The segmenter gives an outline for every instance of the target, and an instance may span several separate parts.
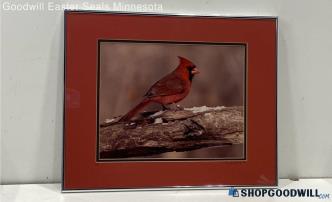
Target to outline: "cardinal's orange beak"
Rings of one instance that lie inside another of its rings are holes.
[[[191,70],[191,73],[194,74],[199,74],[200,73],[198,69],[198,68],[195,67],[195,68]]]

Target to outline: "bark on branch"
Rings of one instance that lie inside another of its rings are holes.
[[[243,107],[218,107],[210,108],[205,106],[181,110],[170,110],[158,112],[151,115],[151,113],[142,113],[140,118],[127,123],[121,123],[116,120],[105,122],[100,125],[100,133],[99,146],[101,159],[109,158],[128,157],[134,157],[155,154],[172,151],[188,151],[199,148],[232,144],[239,144],[244,142],[244,111]]]

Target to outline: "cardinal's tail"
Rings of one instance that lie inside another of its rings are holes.
[[[120,118],[122,119],[118,120],[122,122],[124,121],[128,121],[135,115],[143,108],[148,104],[149,104],[151,100],[147,99],[145,99],[137,105],[126,114]]]

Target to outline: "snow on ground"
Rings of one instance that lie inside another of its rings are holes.
[[[162,111],[159,111],[149,116],[152,118],[156,117],[162,114],[163,113],[164,113],[163,109]]]
[[[105,123],[110,123],[114,121],[116,119],[113,118],[111,119],[105,119]]]
[[[154,124],[156,124],[163,123],[163,122],[162,118],[157,118],[154,120]]]
[[[184,110],[191,111],[194,113],[199,113],[209,111],[217,110],[221,110],[225,108],[224,106],[210,107],[206,106],[202,106],[200,107],[194,107],[188,108],[184,108]]]

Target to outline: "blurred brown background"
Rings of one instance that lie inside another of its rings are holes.
[[[176,68],[179,61],[177,56],[182,56],[192,61],[198,68],[200,72],[194,79],[190,93],[185,99],[178,103],[182,106],[186,107],[199,106],[229,106],[244,105],[244,99],[245,45],[215,45],[189,44],[145,43],[123,42],[100,42],[100,70],[99,119],[101,123],[106,119],[116,116],[123,115],[142,100],[143,96],[150,87],[158,80]],[[150,106],[150,108],[162,108],[159,106]]]

